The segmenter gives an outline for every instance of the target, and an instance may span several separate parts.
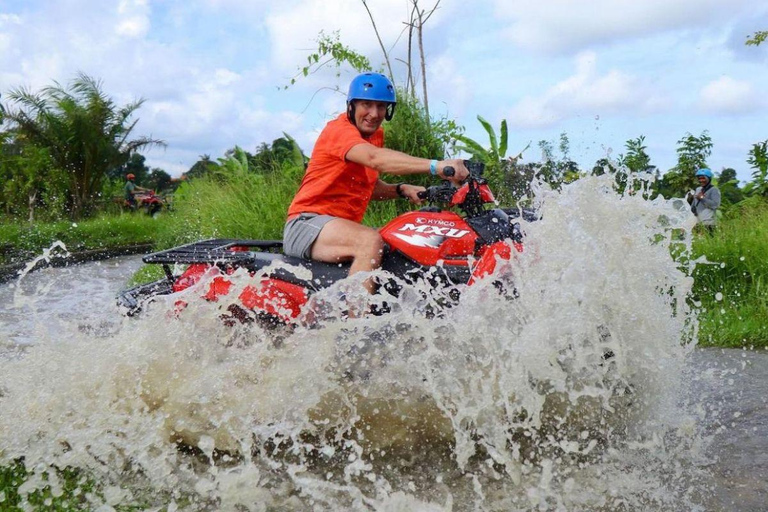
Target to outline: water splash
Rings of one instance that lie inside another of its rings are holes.
[[[0,462],[22,459],[31,475],[21,491],[28,492],[53,482],[51,467],[77,467],[102,489],[88,497],[93,505],[155,507],[192,510],[646,510],[695,509],[703,491],[696,486],[704,444],[694,417],[681,413],[681,370],[695,340],[695,324],[686,299],[692,284],[688,271],[670,256],[671,245],[689,246],[690,214],[674,202],[615,193],[610,176],[583,178],[557,192],[541,188],[536,193],[543,220],[524,225],[527,236],[526,252],[493,276],[515,285],[516,298],[500,294],[490,279],[464,291],[457,305],[444,309],[432,290],[414,285],[397,299],[387,298],[391,314],[338,321],[342,306],[333,302],[343,290],[331,288],[318,298],[331,306],[324,320],[273,333],[258,325],[221,322],[229,303],[194,301],[202,288],[187,289],[188,307],[177,314],[172,298],[153,302],[139,318],[126,319],[106,336],[60,323],[56,338],[41,336],[22,356],[0,359]],[[235,286],[245,287],[248,275],[235,273]]]

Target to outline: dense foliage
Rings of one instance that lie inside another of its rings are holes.
[[[57,83],[36,93],[24,88],[12,90],[9,97],[13,103],[5,112],[5,119],[11,126],[6,138],[18,149],[14,152],[19,168],[38,170],[28,180],[31,206],[34,202],[34,191],[50,179],[49,174],[54,173],[66,185],[65,207],[71,218],[78,219],[91,214],[110,170],[127,162],[131,154],[143,147],[163,142],[145,137],[129,139],[137,121],[130,119],[144,101],[140,100],[119,107],[102,91],[100,82],[81,73],[67,88]],[[37,166],[25,164],[29,154],[39,162]]]

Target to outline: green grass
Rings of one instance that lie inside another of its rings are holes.
[[[138,213],[127,213],[114,215],[104,215],[100,217],[79,222],[63,221],[51,223],[38,223],[31,225],[24,223],[0,223],[0,264],[20,263],[38,255],[56,241],[62,241],[71,252],[99,249],[106,249],[139,244],[154,243],[162,226],[168,221],[169,215],[160,215],[154,218]]]
[[[305,169],[298,167],[285,166],[282,170],[270,173],[235,173],[201,178],[184,184],[174,195],[174,214],[158,233],[158,248],[165,248],[206,238],[231,238],[281,239],[288,207],[298,189]],[[365,225],[380,227],[402,212],[413,207],[405,201],[372,201],[364,220]]]
[[[76,510],[94,510],[93,502],[99,503],[104,501],[103,491],[95,480],[80,470],[72,468],[58,469],[51,469],[43,475],[43,481],[51,481],[51,473],[56,477],[57,485],[44,485],[41,489],[30,492],[23,498],[19,493],[19,489],[31,475],[26,469],[22,461],[17,461],[12,464],[0,467],[0,512],[21,512],[25,510],[30,510],[52,512],[70,512]],[[120,512],[136,512],[153,508],[141,504],[117,505],[113,510]],[[168,508],[160,508],[159,511],[164,511]],[[182,497],[181,503],[186,503]]]
[[[711,264],[699,264],[694,272],[694,300],[701,303],[699,316],[700,328],[699,338],[701,344],[730,347],[754,346],[759,347],[768,347],[768,248],[768,201],[758,198],[753,198],[727,211],[721,220],[715,233],[711,235],[703,234],[695,238],[693,248],[694,256],[705,256]]]
[[[94,485],[78,471],[70,469],[55,472],[60,485],[59,489],[55,493],[50,486],[46,486],[42,489],[29,493],[26,497],[27,505],[33,510],[60,511],[87,510],[89,505],[86,495],[94,492]],[[9,466],[0,466],[0,493],[4,493],[3,499],[0,503],[0,510],[11,512],[22,511],[22,498],[18,492],[19,488],[30,476],[21,461]]]
[[[164,248],[201,239],[214,237],[227,238],[281,239],[287,208],[298,187],[303,172],[303,168],[287,167],[280,171],[265,174],[241,173],[200,178],[185,184],[178,189],[174,197],[174,211],[168,223],[164,224],[158,234],[158,247]]]

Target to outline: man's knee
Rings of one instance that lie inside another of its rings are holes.
[[[379,232],[375,230],[371,230],[368,241],[370,246],[379,250],[383,249],[384,242]]]
[[[364,229],[356,237],[356,257],[363,257],[375,259],[380,259],[380,256],[383,250],[384,242],[379,232],[373,229]]]

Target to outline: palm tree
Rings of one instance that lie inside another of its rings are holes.
[[[55,167],[63,170],[68,180],[70,213],[74,220],[90,214],[109,170],[124,164],[133,152],[146,146],[165,145],[163,141],[145,137],[128,140],[138,120],[130,120],[133,114],[144,102],[140,99],[120,107],[102,92],[102,83],[80,72],[67,89],[56,82],[37,94],[23,87],[11,91],[8,96],[18,107],[6,110],[6,121],[10,121],[12,132],[19,143],[47,149]]]

